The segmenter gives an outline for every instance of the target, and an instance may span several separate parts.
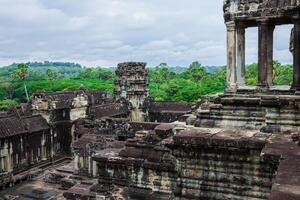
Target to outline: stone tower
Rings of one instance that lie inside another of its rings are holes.
[[[115,83],[115,95],[117,100],[125,99],[131,103],[132,107],[131,116],[130,114],[131,121],[144,122],[146,114],[143,110],[143,106],[146,99],[149,95],[148,84],[148,75],[146,67],[146,63],[138,62],[127,62],[118,64],[118,67],[116,71],[117,79]]]

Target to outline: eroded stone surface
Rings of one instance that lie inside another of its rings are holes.
[[[146,115],[143,111],[143,107],[146,100],[149,96],[148,85],[148,78],[147,74],[148,72],[146,68],[146,63],[134,62],[129,62],[127,63],[122,63],[118,64],[118,69],[117,67],[116,73],[117,77],[115,91],[116,99],[118,100],[127,99],[131,104],[132,108],[130,118],[131,116],[131,121],[136,121],[140,122],[145,121]]]
[[[224,0],[224,13],[225,21],[244,20],[249,20],[249,21],[257,19],[266,18],[276,19],[285,18],[289,18],[298,13],[300,9],[300,4],[298,1],[290,0],[280,0],[276,1],[272,0],[242,0],[238,1],[230,0]]]
[[[272,133],[278,133],[297,128],[299,125],[297,118],[299,117],[298,107],[300,100],[299,96],[289,95],[261,94],[255,94],[251,95],[243,94],[234,94],[220,95],[219,96],[210,98],[210,103],[204,102],[205,105],[200,107],[201,109],[198,110],[197,119],[195,123],[196,126],[207,127],[213,127],[245,129],[262,129],[262,131]]]
[[[99,181],[133,188],[129,194],[134,196],[145,195],[154,192],[158,192],[171,199],[182,198],[188,199],[201,198],[228,199],[242,199],[246,198],[263,199],[267,199],[270,193],[272,185],[272,180],[275,175],[279,159],[280,158],[262,157],[261,152],[271,135],[253,131],[249,131],[243,132],[239,131],[216,129],[201,129],[194,128],[188,129],[166,139],[161,142],[152,143],[142,142],[139,140],[133,140],[127,141],[125,149],[115,153],[113,157],[104,157],[100,154],[94,157],[99,169]]]

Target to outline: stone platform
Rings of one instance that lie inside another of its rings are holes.
[[[259,93],[259,92],[264,94],[275,95],[293,95],[295,94],[295,90],[291,90],[291,86],[287,85],[281,85],[271,86],[267,88],[263,91],[262,90],[262,89],[256,86],[239,85],[238,87],[237,85],[237,94],[252,94]]]
[[[196,126],[203,127],[236,128],[239,129],[252,129],[261,130],[265,132],[277,133],[295,129],[300,126],[300,114],[299,110],[300,102],[300,95],[288,94],[289,90],[283,92],[272,92],[264,94],[262,93],[255,93],[248,92],[244,94],[240,93],[233,94],[227,93],[220,95],[204,98],[200,107],[197,112]]]
[[[243,199],[249,198],[254,199],[268,199],[277,200],[277,194],[286,194],[289,185],[296,189],[289,195],[294,195],[292,199],[299,199],[298,191],[298,169],[293,168],[299,166],[300,148],[287,136],[261,133],[260,131],[247,131],[212,128],[187,128],[187,129],[167,138],[155,143],[148,138],[143,141],[135,139],[128,140],[124,149],[107,151],[94,157],[93,161],[97,163],[99,184],[108,184],[128,188],[129,196],[134,197],[144,197],[154,195],[158,199]],[[291,173],[295,173],[295,178],[288,178]],[[287,165],[290,161],[294,164]]]

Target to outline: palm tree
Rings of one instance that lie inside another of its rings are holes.
[[[189,70],[193,79],[197,81],[199,81],[207,74],[205,68],[197,61],[194,62],[190,65]]]
[[[18,64],[17,65],[17,69],[12,72],[12,76],[14,79],[18,79],[22,81],[24,85],[25,94],[26,94],[27,101],[29,101],[29,97],[27,89],[26,84],[25,82],[29,74],[29,68],[26,64],[22,63]]]

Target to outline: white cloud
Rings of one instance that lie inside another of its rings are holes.
[[[8,64],[13,61],[46,60],[72,61],[91,66],[101,65],[114,66],[119,62],[134,60],[147,62],[151,66],[157,65],[162,62],[166,62],[172,65],[188,66],[192,61],[198,60],[205,65],[222,65],[226,63],[226,49],[225,44],[226,38],[225,27],[223,23],[222,1],[214,1],[206,2],[195,0],[178,1],[170,0],[85,0],[61,0],[57,1],[41,0],[0,0],[0,43],[2,51],[0,51],[0,64]],[[285,62],[291,62],[291,58],[288,53],[286,41],[288,41],[290,27],[284,27],[276,31],[275,37],[274,56]],[[247,32],[247,62],[257,62],[257,33],[254,29]]]

